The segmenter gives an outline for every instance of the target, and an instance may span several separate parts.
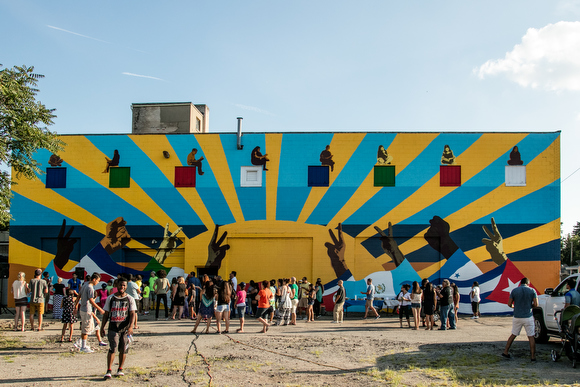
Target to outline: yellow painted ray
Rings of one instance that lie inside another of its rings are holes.
[[[174,184],[175,170],[175,166],[182,166],[180,159],[168,140],[166,136],[151,136],[135,135],[130,137],[135,143],[152,161],[172,184]],[[212,228],[214,224],[210,214],[200,197],[196,189],[189,187],[180,187],[176,189],[188,203],[204,224],[208,229]],[[173,157],[165,159],[160,149],[168,151]]]
[[[57,193],[58,190],[46,189],[43,182],[39,180],[24,180],[18,180],[18,184],[12,186],[13,191],[33,201],[65,216],[81,224],[102,234],[105,234],[107,222],[100,219],[85,209],[74,203]],[[38,195],[38,192],[43,192],[43,195]]]
[[[387,149],[389,154],[393,155],[394,159],[392,163],[395,167],[396,176],[403,170],[436,138],[438,134],[398,133]],[[348,201],[331,220],[327,225],[333,225],[342,222],[356,212],[363,205],[384,187],[374,187],[374,164],[373,166],[365,179]]]
[[[61,156],[66,162],[78,170],[115,194],[132,206],[138,209],[153,220],[160,225],[170,223],[170,228],[174,229],[178,227],[174,221],[147,195],[133,179],[131,179],[130,188],[109,188],[109,174],[103,172],[105,162],[105,155],[85,137],[77,136],[79,137],[66,137],[67,146],[64,153]],[[101,164],[103,168],[99,168]]]
[[[560,220],[559,218],[551,222],[521,233],[515,235],[509,238],[503,239],[503,245],[505,253],[509,256],[510,253],[521,251],[529,248],[553,241],[555,233],[559,233],[560,229]],[[473,262],[478,263],[491,259],[490,256],[482,242],[482,246],[465,252],[466,254]],[[482,239],[487,237],[482,229]],[[491,225],[486,227],[491,231]]]
[[[219,135],[209,134],[196,135],[197,141],[202,148],[205,155],[212,155],[206,159],[212,170],[222,193],[236,222],[244,221],[244,217],[237,195],[223,147]],[[233,172],[239,173],[238,170]]]
[[[466,182],[489,165],[524,138],[526,134],[517,133],[511,134],[507,134],[498,139],[497,133],[487,133],[478,138],[474,143],[459,156],[457,158],[457,164],[461,166],[462,183]],[[416,191],[376,222],[368,227],[358,235],[368,237],[376,234],[375,225],[385,229],[390,221],[394,225],[408,218],[431,205],[455,190],[457,187],[440,187],[440,176],[438,172],[436,175],[424,184]],[[465,165],[461,165],[461,160],[471,160]],[[480,157],[481,154],[485,154],[485,157]]]
[[[329,188],[340,173],[352,155],[366,135],[365,133],[342,133],[340,134],[334,134],[330,146],[330,150],[333,155],[333,162],[335,160],[334,171],[330,172],[329,187],[316,187],[312,188],[299,216],[297,222],[305,223],[320,201]]]
[[[554,160],[559,151],[559,142],[557,139],[543,152],[536,157],[527,166],[527,175],[535,177],[532,179],[528,179],[526,187],[506,187],[504,183],[492,191],[468,204],[464,207],[446,217],[445,220],[455,230],[459,229],[527,195],[552,183],[559,178],[559,168],[557,173],[552,172],[553,168],[550,162],[545,160]],[[411,238],[399,247],[404,255],[417,250],[428,244],[423,238],[417,238],[427,232],[428,226],[425,229],[418,233],[416,238]]]
[[[279,170],[279,157],[271,158],[268,164],[268,172],[266,172],[266,220],[276,220],[277,194]],[[266,149],[269,154],[281,154],[281,150],[282,134],[277,133],[275,134],[266,134],[265,139]]]

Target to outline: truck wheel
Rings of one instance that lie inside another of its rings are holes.
[[[550,340],[547,334],[547,330],[543,321],[543,320],[542,316],[538,313],[534,313],[535,335],[535,341],[539,343],[546,343]]]

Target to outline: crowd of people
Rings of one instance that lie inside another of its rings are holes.
[[[14,321],[14,330],[25,331],[25,309],[29,307],[31,329],[35,331],[34,318],[36,314],[38,321],[37,330],[43,330],[42,323],[51,290],[53,294],[53,317],[63,323],[60,342],[73,342],[74,324],[80,320],[80,337],[74,344],[81,352],[90,353],[95,351],[87,344],[89,335],[94,333],[100,346],[109,346],[106,378],[112,377],[111,367],[115,356],[115,352],[119,352],[119,367],[116,375],[123,375],[123,366],[134,329],[138,329],[138,315],[149,315],[155,309],[155,319],[158,320],[162,302],[165,320],[195,319],[192,333],[196,334],[200,323],[205,322],[204,334],[210,333],[211,325],[215,322],[215,333],[229,333],[232,319],[239,318],[239,327],[235,332],[244,333],[245,317],[253,317],[262,324],[261,332],[266,333],[271,325],[296,325],[298,318],[309,324],[322,315],[324,287],[319,277],[313,285],[304,277],[299,281],[294,277],[285,279],[243,282],[238,283],[235,270],[231,272],[228,279],[204,275],[199,278],[192,271],[187,277],[181,276],[168,280],[166,270],[152,271],[145,282],[141,275],[119,274],[116,279],[103,282],[98,272],[85,277],[83,282],[75,274],[65,283],[59,277],[53,285],[47,273],[37,269],[34,278],[27,283],[24,272],[20,272],[12,287],[16,310]],[[399,304],[396,310],[402,328],[404,316],[409,328],[411,314],[414,322],[413,329],[419,329],[420,322],[430,331],[436,325],[434,315],[438,309],[441,322],[440,330],[456,329],[459,294],[457,287],[445,279],[441,286],[436,286],[424,279],[420,285],[416,280],[412,285],[403,285],[397,297]],[[344,318],[344,306],[347,299],[343,281],[339,280],[333,296],[334,306],[332,323],[342,323]],[[376,319],[381,316],[374,306],[375,287],[369,277],[366,290],[362,293],[365,299],[365,320],[371,312]],[[470,294],[472,300],[473,318],[479,318],[479,286],[475,281]],[[107,322],[110,326],[107,334],[108,344],[103,341]]]

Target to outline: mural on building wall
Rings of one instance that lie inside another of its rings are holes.
[[[259,166],[263,166],[263,171],[269,171],[266,167],[266,163],[269,161],[268,154],[261,155],[263,154],[260,151],[260,147],[258,146],[252,150],[251,157],[251,164],[254,165]]]
[[[154,257],[154,259],[162,265],[164,264],[168,256],[172,254],[180,242],[177,236],[182,230],[184,228],[180,227],[172,233],[169,232],[169,223],[165,225],[164,237]]]
[[[325,150],[323,150],[320,154],[320,161],[322,166],[330,166],[332,172],[333,170],[334,172],[334,167],[335,163],[333,160],[333,156],[330,150],[330,145],[326,145]]]
[[[520,153],[517,146],[514,146],[512,151],[510,153],[510,157],[508,161],[508,165],[523,165],[523,161],[522,161]]]
[[[220,269],[222,264],[222,262],[226,255],[226,251],[231,247],[228,244],[222,245],[227,236],[227,231],[223,233],[219,239],[217,238],[219,233],[219,225],[215,225],[215,228],[212,237],[208,246],[208,257],[206,262],[205,267],[210,267]]]
[[[49,159],[48,162],[49,165],[53,167],[60,167],[64,161],[64,160],[57,155],[56,154],[52,154]]]
[[[204,159],[203,155],[198,159],[196,159],[196,155],[198,151],[196,148],[191,149],[193,150],[189,154],[187,158],[187,165],[196,167],[199,175],[203,175],[205,173],[203,172],[202,171],[202,162]]]
[[[558,283],[559,255],[559,133],[292,133],[244,134],[244,140],[257,145],[254,150],[268,149],[268,174],[261,187],[240,187],[240,168],[247,164],[247,152],[236,149],[236,134],[222,134],[66,136],[67,148],[59,155],[66,159],[66,188],[45,188],[45,175],[39,175],[40,182],[18,181],[13,190],[10,258],[11,274],[23,271],[30,275],[38,266],[67,279],[77,266],[112,276],[122,271],[145,275],[162,268],[172,275],[201,268],[215,268],[223,277],[235,269],[240,281],[290,277],[323,278],[328,302],[338,279],[344,280],[349,298],[361,292],[367,278],[372,277],[381,297],[394,297],[401,284],[429,277],[434,283],[448,277],[460,287],[462,311],[469,311],[468,293],[474,279],[478,281],[485,297],[481,310],[485,313],[501,313],[509,310],[505,304],[509,291],[525,274],[539,290]],[[308,160],[297,162],[297,154],[317,154],[328,146],[334,164],[328,187],[308,187]],[[116,150],[124,154],[124,166],[130,167],[131,187],[109,189],[109,178],[93,167]],[[516,188],[506,186],[505,163],[517,146],[526,150],[526,183]],[[461,157],[461,185],[441,187],[439,180],[441,148]],[[398,156],[394,186],[375,186],[372,177],[382,149]],[[193,187],[175,187],[175,168],[188,164],[194,148],[193,160],[200,163],[204,154],[204,177]],[[37,159],[49,159],[51,153],[40,151]],[[160,158],[163,149],[178,157]]]
[[[455,163],[455,156],[449,145],[445,145],[443,153],[441,159],[441,164],[452,165],[456,164]]]
[[[114,166],[118,166],[120,161],[120,155],[118,150],[116,148],[114,151],[114,155],[112,159],[109,159],[109,158],[105,156],[106,164],[105,171],[104,169],[103,173],[108,173],[110,169],[110,167]]]
[[[377,155],[377,164],[380,165],[385,165],[390,164],[393,160],[393,156],[388,154],[387,150],[385,149],[383,145],[379,145]]]

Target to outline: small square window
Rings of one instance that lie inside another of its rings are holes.
[[[197,166],[175,166],[175,178],[174,187],[196,187],[196,176]]]
[[[262,176],[263,166],[241,166],[240,185],[242,187],[262,187]]]
[[[46,180],[45,187],[53,189],[58,188],[66,188],[66,167],[48,167],[46,171]]]
[[[440,186],[449,186],[453,187],[457,186],[461,186],[461,166],[457,165],[441,165],[440,168]]]
[[[130,188],[130,167],[111,167],[109,171],[109,188]]]
[[[395,165],[386,165],[384,166],[374,166],[374,187],[390,187],[395,186]]]
[[[308,166],[308,187],[329,187],[329,178],[330,170],[329,166]]]
[[[506,186],[526,186],[526,166],[505,166],[505,182]]]

